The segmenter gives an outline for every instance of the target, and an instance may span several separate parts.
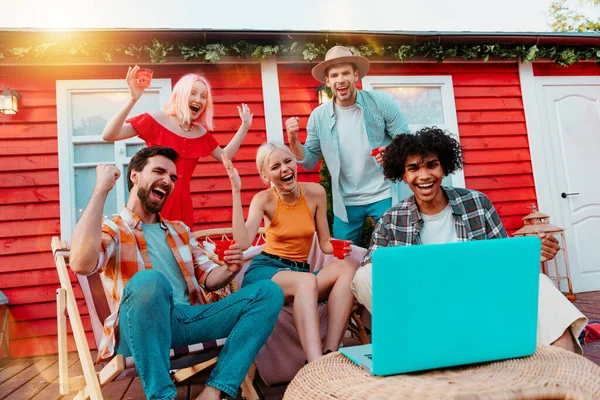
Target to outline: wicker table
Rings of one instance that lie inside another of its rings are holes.
[[[284,396],[285,400],[308,399],[393,399],[442,398],[529,399],[552,398],[587,399],[600,398],[600,367],[581,356],[551,346],[539,346],[535,354],[530,357],[441,370],[384,377],[373,377],[339,353],[332,353],[302,368],[289,385]]]

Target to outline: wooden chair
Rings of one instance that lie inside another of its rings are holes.
[[[60,394],[65,395],[78,390],[75,399],[103,399],[101,387],[118,378],[137,375],[133,358],[116,355],[98,372],[96,371],[80,315],[77,306],[73,288],[68,270],[69,244],[53,236],[51,245],[61,287],[57,291],[58,351]],[[212,342],[196,344],[182,348],[171,350],[172,368],[181,368],[171,373],[175,382],[180,382],[214,365],[217,361],[217,357],[210,357],[209,351],[222,347],[227,338],[223,338]],[[87,276],[76,275],[83,293],[92,323],[93,332],[97,348],[102,334],[103,322],[110,313],[102,284],[98,273]],[[67,324],[66,311],[68,313],[73,335],[84,376],[69,377],[67,357]],[[241,387],[243,396],[249,400],[258,400],[259,396],[254,388],[253,383],[256,368],[253,363]],[[234,280],[228,289],[232,292],[237,290],[237,285]]]

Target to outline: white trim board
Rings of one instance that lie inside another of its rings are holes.
[[[261,73],[264,111],[266,138],[268,142],[279,142],[284,143],[280,94],[279,88],[278,69],[276,56],[272,56],[267,59],[261,61]]]

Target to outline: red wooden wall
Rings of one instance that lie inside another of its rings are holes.
[[[523,226],[521,218],[530,212],[530,206],[536,203],[536,199],[517,64],[513,63],[404,63],[373,63],[368,75],[406,75],[452,75],[453,81],[460,139],[464,149],[466,187],[486,193],[494,203],[509,234]],[[309,73],[314,64],[281,64],[279,68],[279,79],[281,88],[283,120],[295,115],[300,116],[301,128],[305,128],[311,110],[317,105],[315,91],[319,84]],[[300,139],[305,141],[306,131],[301,129]]]
[[[17,357],[56,353],[56,318],[55,291],[59,284],[49,247],[51,236],[60,235],[59,192],[55,81],[69,79],[108,79],[123,78],[126,71],[125,66],[81,67],[0,67],[0,83],[20,92],[21,97],[19,114],[14,116],[0,116],[0,235],[0,288],[10,300],[10,356]],[[259,64],[239,64],[235,65],[204,65],[196,68],[185,65],[154,66],[155,78],[171,78],[174,84],[182,74],[191,71],[202,71],[212,83],[215,99],[215,136],[222,146],[226,145],[240,125],[236,104],[248,102],[254,114],[253,124],[234,161],[243,178],[243,201],[247,206],[253,194],[264,186],[256,174],[254,159],[257,146],[266,139],[260,70]],[[229,226],[231,218],[231,195],[229,182],[222,166],[210,158],[201,161],[194,174],[192,185],[196,229],[217,226]],[[91,329],[83,301],[79,301],[86,329]],[[82,299],[81,293],[76,291],[78,298]],[[92,344],[91,330],[88,335]]]

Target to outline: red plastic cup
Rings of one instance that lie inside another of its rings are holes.
[[[225,251],[229,249],[231,245],[235,244],[235,243],[234,239],[230,241],[223,241],[215,242],[215,253],[217,256],[219,260],[224,262]]]
[[[371,154],[374,158],[375,157],[381,153],[380,149],[379,148],[375,148],[371,150]]]
[[[347,240],[331,239],[331,243],[333,247],[334,251],[334,256],[339,259],[344,259],[346,256],[346,252],[345,248],[350,246],[352,245],[352,241]]]
[[[229,249],[230,243],[230,242],[225,241],[215,242],[215,253],[220,261],[224,261],[225,251]]]
[[[150,86],[153,74],[153,70],[146,68],[140,68],[137,73],[136,76],[138,86],[146,88]]]

